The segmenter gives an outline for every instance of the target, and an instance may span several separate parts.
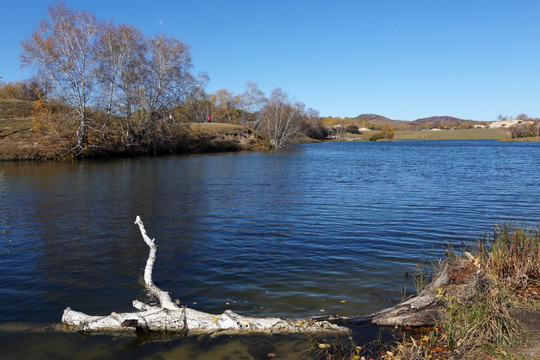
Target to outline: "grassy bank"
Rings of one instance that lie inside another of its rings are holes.
[[[523,359],[540,358],[540,227],[535,230],[509,224],[500,224],[495,227],[493,235],[478,242],[474,248],[455,256],[450,252],[449,260],[459,272],[458,276],[438,293],[441,318],[419,338],[405,337],[403,341],[387,353],[384,359],[458,358],[473,359]]]
[[[430,267],[420,267],[415,277],[421,288],[426,285],[425,279],[431,276],[448,276],[448,281],[436,290],[435,301],[439,315],[431,326],[420,328],[402,327],[402,340],[394,344],[358,344],[343,342],[326,344],[317,342],[313,349],[320,359],[345,359],[349,360],[372,359],[399,360],[442,359],[540,359],[540,227],[533,229],[507,224],[495,225],[493,234],[477,242],[476,246],[455,255],[451,246],[447,252],[448,272],[444,274],[432,274],[424,270]]]
[[[440,289],[438,296],[441,315],[439,320],[419,338],[408,337],[386,354],[385,359],[455,358],[478,359],[527,359],[540,357],[540,227],[535,230],[509,224],[500,224],[495,226],[493,235],[477,242],[474,248],[454,256],[450,248],[448,261],[454,265],[458,272],[454,282]]]
[[[172,136],[161,137],[160,142],[144,143],[138,146],[125,147],[119,146],[114,137],[100,144],[85,151],[85,157],[112,157],[142,155],[177,154],[200,153],[269,149],[270,145],[268,139],[259,133],[248,127],[229,124],[207,123],[190,123],[181,125],[178,131]],[[0,161],[19,160],[37,160],[60,159],[73,155],[68,151],[69,145],[61,142],[57,134],[33,130],[32,110],[33,102],[16,100],[0,100]]]

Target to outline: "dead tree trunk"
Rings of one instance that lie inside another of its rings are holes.
[[[347,329],[324,320],[302,319],[262,318],[243,316],[227,310],[221,315],[215,315],[195,310],[184,306],[180,306],[172,300],[168,293],[162,290],[153,283],[152,276],[153,267],[156,259],[157,247],[154,240],[149,238],[139,215],[135,222],[139,227],[142,237],[150,249],[144,273],[145,288],[159,299],[160,306],[151,306],[134,299],[133,306],[139,311],[130,313],[113,313],[105,316],[92,316],[66,308],[62,317],[62,321],[70,330],[90,332],[130,332],[141,331],[145,332],[154,331],[182,332],[192,334],[223,332],[271,332],[292,333],[334,331],[343,331]]]

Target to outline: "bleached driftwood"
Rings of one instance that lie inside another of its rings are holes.
[[[440,316],[440,312],[437,295],[442,287],[446,285],[449,281],[448,268],[448,263],[445,262],[439,272],[437,278],[424,289],[421,293],[406,300],[393,307],[387,308],[373,314],[369,317],[372,323],[382,326],[423,326],[432,325]]]
[[[139,311],[130,313],[112,313],[106,316],[92,316],[66,308],[62,317],[62,322],[73,330],[89,332],[129,332],[140,331],[144,332],[155,331],[181,332],[193,334],[221,332],[274,332],[291,333],[333,331],[343,331],[347,329],[324,320],[267,318],[250,317],[237,314],[228,309],[222,315],[215,315],[195,310],[184,306],[180,306],[172,300],[168,293],[162,290],[153,283],[152,276],[153,267],[156,260],[157,248],[154,239],[150,239],[139,216],[138,215],[135,222],[139,227],[143,239],[150,249],[144,273],[145,288],[159,299],[160,306],[152,306],[141,302],[137,300],[133,301],[133,306]]]

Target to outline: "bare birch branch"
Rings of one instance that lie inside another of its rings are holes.
[[[283,319],[276,317],[259,318],[240,315],[228,310],[219,316],[176,305],[171,299],[168,293],[157,287],[152,281],[152,273],[156,258],[157,250],[155,239],[151,239],[147,234],[141,219],[138,215],[135,222],[139,227],[143,239],[150,249],[144,273],[144,279],[146,288],[159,299],[161,306],[152,306],[135,300],[132,305],[139,311],[132,313],[112,313],[106,316],[93,316],[75,311],[68,307],[63,311],[62,322],[72,331],[99,332],[103,333],[114,332],[159,331],[182,332],[193,334],[221,332],[270,332],[293,333],[333,331],[346,331],[347,329],[331,323],[325,320],[311,319]]]

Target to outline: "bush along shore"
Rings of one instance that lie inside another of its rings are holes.
[[[447,251],[447,258],[432,266],[418,266],[414,279],[418,294],[391,308],[383,310],[370,316],[371,322],[383,326],[390,326],[402,335],[400,340],[392,344],[380,342],[360,346],[349,341],[337,340],[331,344],[312,339],[310,345],[313,353],[319,359],[383,359],[387,360],[426,359],[540,359],[540,225],[536,230],[511,224],[496,224],[493,235],[478,241],[475,247],[455,255],[451,245]]]

